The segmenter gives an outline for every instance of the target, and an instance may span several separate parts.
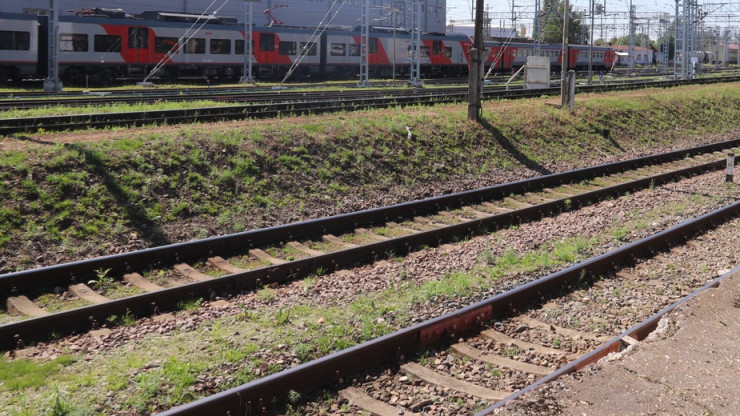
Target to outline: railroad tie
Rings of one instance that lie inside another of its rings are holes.
[[[565,357],[568,361],[572,361],[580,357],[580,354],[569,354],[565,351],[540,345],[535,343],[532,343],[509,337],[510,336],[494,330],[485,330],[480,334],[496,342],[509,345],[513,344],[521,349],[534,351],[536,353],[547,355],[555,355]]]
[[[452,350],[462,355],[485,363],[494,365],[498,367],[511,369],[541,376],[550,375],[554,370],[547,367],[541,366],[499,356],[492,354],[488,354],[465,343],[452,344]]]
[[[517,200],[511,197],[507,197],[502,200],[512,205],[518,209],[531,207],[533,204]]]
[[[632,346],[638,344],[639,342],[640,341],[636,339],[631,336],[625,336],[619,339],[628,346]]]
[[[421,365],[413,362],[409,362],[401,366],[401,370],[423,380],[427,383],[454,390],[462,393],[466,393],[486,400],[497,401],[502,400],[512,394],[511,392],[497,391],[493,390],[462,380],[452,377],[440,374]]]
[[[576,339],[587,339],[603,343],[612,338],[609,337],[596,335],[591,333],[565,328],[551,324],[536,320],[526,315],[522,315],[515,318],[518,321],[531,327],[538,327],[538,328],[556,332],[563,335]]]
[[[49,312],[38,306],[32,301],[24,295],[13,297],[7,298],[7,308],[8,314],[15,316],[21,316],[38,317],[51,314]]]
[[[457,213],[453,213],[449,211],[441,211],[437,214],[445,220],[443,221],[448,221],[454,223],[458,223],[466,221],[467,219],[462,216],[463,215]]]
[[[357,228],[359,229],[355,229],[356,233],[360,233],[368,235],[371,238],[376,240],[385,241],[390,240],[390,238],[373,232],[367,229],[363,228]]]
[[[208,263],[219,269],[228,273],[233,274],[241,273],[247,271],[247,270],[238,267],[230,263],[221,257],[220,256],[216,256],[208,259]]]
[[[146,279],[138,273],[130,273],[123,276],[124,281],[130,283],[138,288],[147,292],[153,292],[158,291],[164,289],[164,288]]]
[[[292,241],[287,243],[288,245],[289,246],[295,249],[311,256],[317,256],[321,255],[326,254],[325,252],[317,250],[315,250],[297,241]]]
[[[571,197],[575,194],[570,193],[560,192],[559,192],[551,188],[543,188],[542,191],[550,194],[557,198],[554,199],[559,199]]]
[[[322,240],[329,243],[338,245],[347,248],[354,248],[359,246],[357,245],[352,243],[346,242],[335,236],[331,234],[327,234],[327,235],[322,236]]]
[[[409,228],[395,222],[388,222],[387,225],[394,228],[399,230],[404,233],[410,235],[419,233],[420,231],[415,229]]]
[[[463,215],[477,219],[487,218],[492,216],[491,213],[484,212],[476,210],[472,208],[467,207],[463,209]]]
[[[189,265],[185,263],[181,263],[176,265],[173,267],[174,271],[186,279],[195,282],[200,281],[204,281],[212,279],[212,277],[198,271],[193,268]]]
[[[271,255],[263,250],[259,249],[253,249],[248,251],[249,255],[260,260],[268,261],[271,265],[278,265],[287,263],[287,261],[282,259],[277,258]]]
[[[424,225],[433,227],[438,228],[448,227],[450,225],[436,222],[434,220],[424,217],[414,217],[413,221]]]
[[[398,416],[399,414],[410,415],[414,416],[418,414],[388,404],[373,398],[359,389],[353,387],[349,387],[340,391],[338,395],[350,403],[377,416]]]
[[[99,294],[85,284],[81,283],[79,284],[69,285],[69,291],[73,294],[79,298],[84,300],[95,304],[108,302],[110,299],[106,297]]]
[[[512,209],[500,206],[497,205],[491,202],[482,202],[481,205],[487,209],[491,210],[494,214],[499,213],[505,213],[513,211]]]

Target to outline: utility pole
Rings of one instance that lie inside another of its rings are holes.
[[[629,63],[627,75],[632,75],[635,67],[635,10],[635,6],[632,5],[632,0],[630,0],[629,25],[629,50],[628,48]]]
[[[412,18],[411,41],[411,53],[412,53],[410,65],[410,85],[416,87],[421,87],[422,84],[420,72],[421,52],[421,4],[423,0],[412,0]]]
[[[541,0],[535,0],[535,13],[533,33],[534,49],[534,56],[541,56],[541,4]]]
[[[568,41],[569,19],[569,0],[565,0],[564,5],[563,30],[562,45],[561,74],[561,106],[567,106],[569,102],[568,98],[569,94],[569,88],[567,84],[567,73],[569,69],[569,50]]]
[[[589,71],[588,84],[590,85],[592,84],[593,72],[592,62],[593,54],[593,41],[594,43],[593,36],[594,25],[595,5],[595,0],[590,0],[589,3],[591,22],[590,33],[589,50],[589,54],[588,73]]]
[[[253,33],[252,29],[253,25],[252,23],[253,15],[253,0],[245,0],[245,28],[244,26],[245,34],[245,55],[242,78],[241,77],[240,83],[246,83],[253,84],[254,82],[252,71],[252,60],[253,50],[252,45]],[[255,0],[260,1],[262,0]]]
[[[362,5],[361,38],[360,42],[361,56],[360,77],[358,85],[362,87],[368,86],[370,85],[369,78],[369,30],[370,8],[370,0],[362,0],[363,4]]]
[[[473,44],[469,51],[470,61],[468,101],[468,120],[479,122],[481,115],[481,99],[483,80],[483,52],[484,48],[483,35],[483,18],[484,0],[476,0],[475,11],[475,24]]]
[[[59,78],[58,67],[58,55],[57,53],[59,41],[58,34],[58,18],[59,14],[58,7],[58,0],[49,0],[48,33],[48,54],[47,77],[44,83],[44,92],[61,92],[63,88],[62,83]]]

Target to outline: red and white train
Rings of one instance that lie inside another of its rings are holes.
[[[242,75],[245,58],[245,33],[243,24],[236,20],[166,12],[145,12],[134,17],[119,10],[94,9],[59,18],[57,52],[60,76],[65,82],[101,81],[144,78],[160,62],[165,63],[155,74],[155,78],[174,79],[192,78],[239,79]],[[253,75],[257,78],[281,79],[295,62],[299,61],[294,73],[297,78],[332,79],[352,79],[359,74],[361,54],[360,43],[361,36],[358,28],[331,27],[321,32],[311,28],[273,27],[253,27]],[[46,17],[20,14],[0,13],[0,81],[46,76],[49,44]],[[471,39],[463,34],[422,34],[421,71],[424,77],[467,75]],[[393,70],[399,76],[410,73],[411,37],[408,30],[372,26],[368,46],[370,75],[376,77],[389,77]],[[486,47],[490,50],[485,69],[492,67],[495,72],[509,72],[522,66],[533,52],[532,43],[485,41]],[[607,47],[593,47],[592,67],[596,70],[610,69],[615,59],[614,49]],[[571,45],[570,68],[583,69],[588,67],[588,45]],[[562,59],[560,45],[542,44],[541,55],[549,57],[554,71],[559,71]]]

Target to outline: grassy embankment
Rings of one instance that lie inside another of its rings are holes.
[[[134,232],[152,245],[241,230],[293,212],[296,219],[317,212],[353,209],[358,200],[342,205],[348,192],[373,200],[392,189],[400,197],[404,191],[462,179],[479,180],[504,169],[546,170],[555,161],[578,166],[594,156],[620,155],[626,149],[644,150],[670,145],[674,137],[700,136],[728,131],[740,115],[740,85],[581,97],[574,116],[548,106],[542,100],[486,104],[483,125],[465,122],[466,107],[452,106],[331,115],[236,127],[193,126],[170,130],[109,131],[112,140],[81,141],[63,146],[35,146],[1,153],[0,253],[5,271],[32,267],[38,254],[54,252],[69,258],[103,252],[106,243],[124,243]],[[236,318],[243,341],[253,335],[265,340],[235,344],[233,328],[220,321],[207,328],[207,349],[198,354],[171,340],[153,340],[147,348],[115,352],[92,363],[81,362],[75,353],[48,366],[0,362],[0,398],[11,409],[57,412],[71,410],[82,415],[119,408],[142,412],[191,400],[197,373],[230,370],[229,384],[240,383],[280,367],[244,359],[266,345],[291,345],[295,339],[314,340],[297,343],[292,353],[303,361],[388,331],[388,323],[377,319],[392,310],[396,322],[408,320],[412,306],[436,296],[462,295],[513,270],[537,270],[576,260],[588,243],[579,239],[551,244],[517,259],[510,251],[499,257],[483,256],[484,273],[452,273],[443,280],[419,286],[407,285],[357,299],[350,307],[355,316],[348,321],[343,307],[308,305],[266,313],[249,311]],[[10,382],[19,373],[45,375],[22,382]],[[256,297],[265,301],[274,296],[272,289],[262,289]],[[149,371],[140,370],[156,357],[159,363]],[[618,238],[623,234],[616,229],[603,238]],[[315,333],[294,334],[298,325]],[[415,137],[409,140],[404,126],[411,126]],[[105,392],[113,392],[114,400],[106,405]],[[190,336],[185,333],[173,335],[179,340]],[[158,355],[168,347],[170,355]],[[313,277],[305,282],[309,291]]]
[[[469,180],[481,180],[499,171],[529,168],[543,173],[550,164],[562,162],[577,166],[594,157],[618,156],[629,149],[648,151],[654,146],[669,145],[675,137],[702,136],[734,128],[740,112],[740,85],[721,85],[635,94],[631,93],[580,97],[575,116],[543,104],[545,100],[487,103],[483,125],[465,122],[465,106],[389,110],[259,122],[233,127],[226,125],[195,125],[169,129],[108,130],[104,139],[59,145],[33,146],[31,137],[27,149],[0,152],[0,259],[0,272],[21,269],[51,261],[49,252],[63,259],[106,252],[105,243],[124,245],[134,233],[148,244],[155,245],[232,232],[269,224],[275,217],[297,219],[307,216],[358,208],[392,194],[399,200],[426,185]],[[410,126],[415,136],[408,140],[405,126]],[[51,135],[37,138],[55,142]],[[0,139],[8,144],[18,139]],[[357,198],[347,199],[349,190]]]

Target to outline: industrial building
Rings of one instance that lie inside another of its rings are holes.
[[[293,27],[317,27],[320,23],[355,27],[360,25],[362,10],[362,0],[266,0],[253,2],[253,21],[256,26],[267,26],[277,24]],[[98,8],[123,9],[127,13],[136,14],[149,10],[156,10],[177,13],[189,13],[213,15],[236,18],[242,21],[245,14],[245,0],[178,0],[166,1],[159,5],[148,0],[109,1],[103,0],[54,0],[59,2],[60,15],[69,14],[79,10]],[[370,25],[390,27],[394,26],[411,28],[412,0],[370,0]],[[444,33],[446,24],[446,0],[422,0],[421,31],[433,33]],[[1,0],[0,5],[0,12],[36,14],[45,14],[50,4],[50,0]]]

